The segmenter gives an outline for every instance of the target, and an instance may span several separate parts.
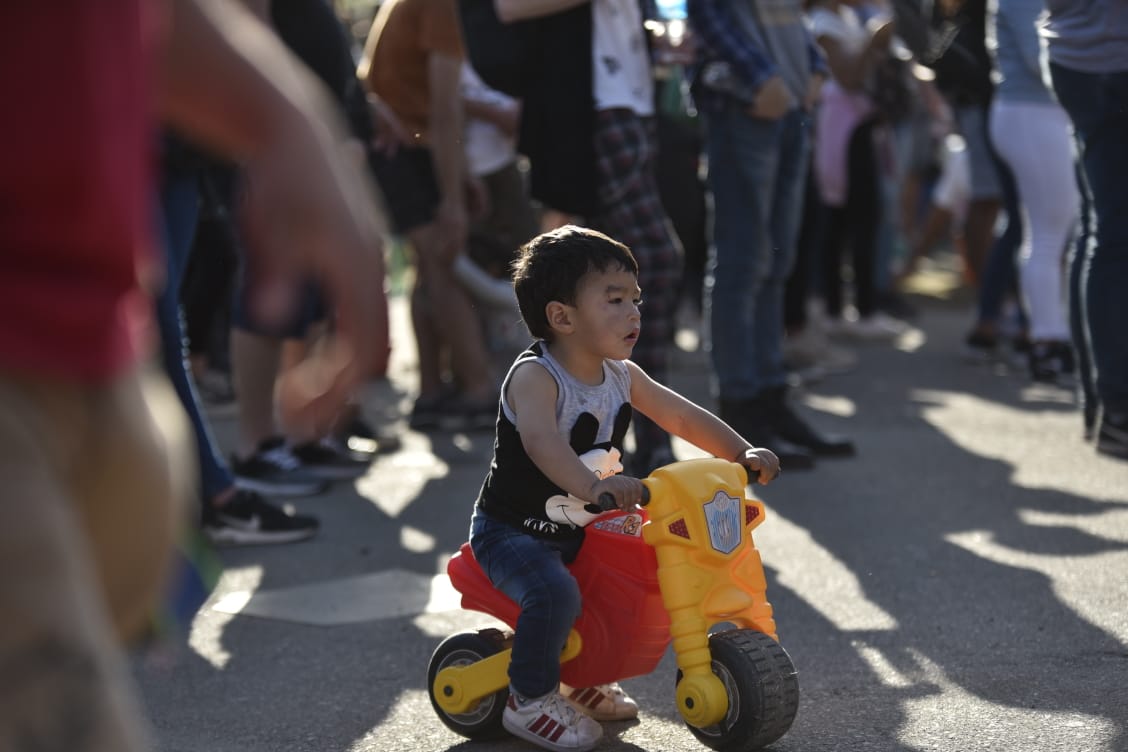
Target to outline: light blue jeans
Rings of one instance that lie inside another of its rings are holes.
[[[578,584],[565,565],[578,551],[581,540],[561,543],[536,538],[511,525],[499,521],[476,509],[471,521],[470,544],[475,558],[493,585],[521,607],[521,612],[515,627],[509,674],[511,688],[524,698],[537,698],[557,690],[560,680],[560,656],[570,631],[581,612],[581,600]]]
[[[785,385],[786,373],[782,355],[784,286],[794,264],[809,155],[810,116],[803,110],[794,110],[777,121],[754,119],[737,107],[704,114],[709,183],[714,203],[713,238],[706,271],[705,300],[708,340],[719,397],[738,400],[754,398],[759,391]]]

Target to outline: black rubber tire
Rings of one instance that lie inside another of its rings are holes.
[[[500,652],[505,646],[506,636],[498,629],[485,629],[480,631],[461,633],[450,636],[437,646],[429,662],[427,687],[432,706],[442,722],[455,733],[473,740],[485,740],[498,738],[508,735],[502,724],[502,717],[509,695],[507,687],[484,699],[465,713],[452,715],[443,710],[436,701],[433,688],[436,675],[446,667],[467,665]]]
[[[779,739],[789,730],[797,713],[799,698],[798,676],[790,657],[781,645],[767,635],[751,629],[736,629],[712,634],[709,641],[713,671],[728,689],[729,709],[725,717],[718,724],[705,728],[686,725],[696,738],[709,748],[723,752],[749,752],[760,749]],[[681,682],[682,674],[679,669],[676,681]]]

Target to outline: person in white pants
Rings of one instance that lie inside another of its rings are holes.
[[[1079,217],[1080,203],[1069,118],[1041,81],[1040,48],[1036,20],[1042,9],[1042,0],[995,0],[989,4],[988,41],[999,82],[990,116],[990,131],[996,150],[1015,175],[1022,213],[1023,240],[1019,251],[1021,292],[1029,320],[1030,351],[1029,360],[1031,376],[1038,381],[1055,381],[1059,375],[1074,370],[1063,281],[1063,257]]]

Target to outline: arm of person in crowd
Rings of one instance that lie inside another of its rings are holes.
[[[463,98],[464,109],[466,117],[482,120],[491,123],[507,136],[513,138],[517,136],[520,122],[521,104],[519,100],[508,98],[477,98],[471,93],[464,93]]]
[[[430,94],[429,143],[441,197],[436,219],[442,238],[442,256],[452,262],[457,254],[464,249],[468,225],[464,188],[467,173],[463,143],[464,114],[460,89],[462,60],[449,55],[433,52],[429,54],[428,70]]]
[[[811,73],[808,83],[805,99],[802,106],[808,111],[813,111],[821,98],[821,91],[824,84],[829,77],[830,73],[826,58],[814,37],[808,32],[807,49]]]
[[[889,53],[889,47],[892,37],[893,27],[891,21],[886,21],[871,28],[869,38],[859,52],[851,53],[833,34],[819,34],[818,41],[825,53],[829,68],[838,85],[849,91],[858,91],[864,88],[872,71],[881,58]]]
[[[666,431],[683,439],[716,457],[740,462],[750,469],[759,472],[759,483],[766,484],[779,473],[779,459],[769,450],[755,448],[718,417],[674,391],[655,381],[632,361],[626,361],[631,379],[631,405]]]
[[[401,145],[408,143],[411,138],[406,128],[387,104],[375,93],[367,92],[366,97],[374,129],[374,136],[372,146],[375,150],[389,157],[393,156]]]
[[[495,8],[500,20],[507,23],[541,17],[568,10],[590,2],[592,0],[494,0]]]
[[[689,21],[701,49],[698,59],[721,59],[731,64],[734,75],[749,89],[756,92],[755,99],[750,108],[750,115],[776,120],[794,106],[794,101],[771,61],[740,28],[729,7],[729,0],[688,0],[687,7]]]
[[[245,216],[250,258],[262,268],[264,284],[256,291],[255,305],[261,316],[277,321],[287,314],[295,298],[296,282],[309,274],[319,281],[336,306],[337,326],[333,342],[315,359],[300,366],[302,379],[291,405],[303,418],[314,422],[336,413],[359,383],[386,363],[388,341],[381,285],[373,289],[371,281],[383,277],[382,243],[377,229],[375,193],[359,168],[344,156],[345,131],[335,115],[336,106],[310,72],[286,50],[275,35],[243,7],[223,0],[171,0],[169,26],[158,69],[158,104],[160,116],[207,146],[243,164],[249,185]]]

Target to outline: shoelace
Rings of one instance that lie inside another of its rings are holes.
[[[577,721],[578,711],[566,702],[562,702],[562,696],[555,694],[546,701],[542,707],[543,712],[569,728],[574,727]]]

